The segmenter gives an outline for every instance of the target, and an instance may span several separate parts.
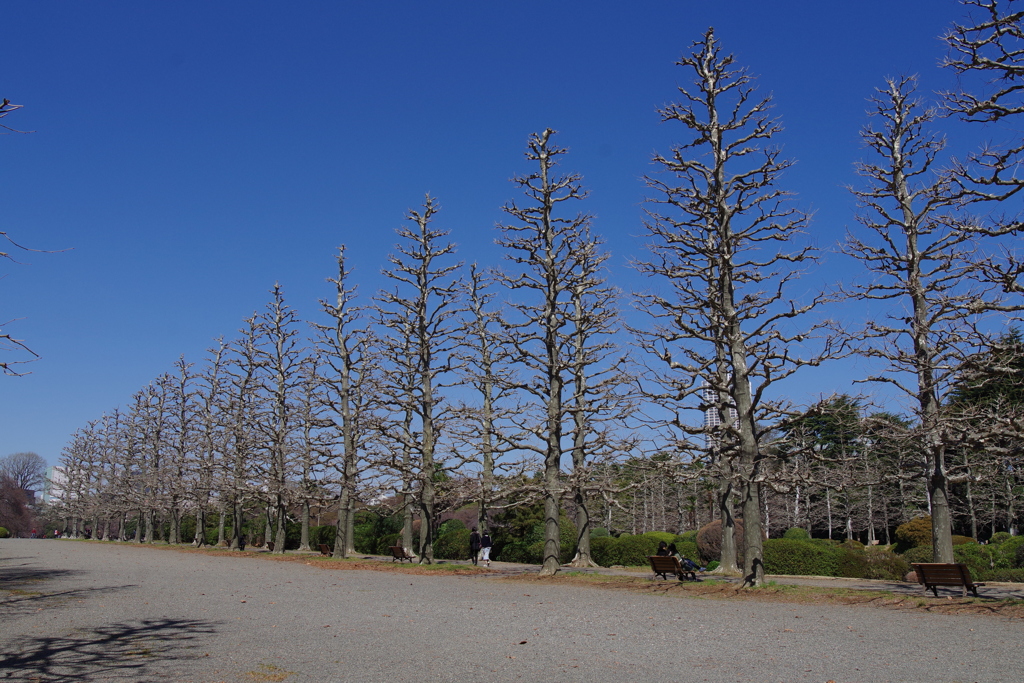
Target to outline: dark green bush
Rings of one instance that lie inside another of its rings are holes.
[[[7,538],[10,536],[10,532],[6,528],[2,527],[0,527],[0,538]]]
[[[496,553],[492,551],[492,556],[497,560],[500,556],[501,561],[531,564],[538,564],[543,561],[544,543],[544,524],[542,520],[534,523],[522,539],[510,539]],[[560,520],[560,553],[559,562],[564,564],[570,561],[575,554],[576,532],[575,526],[568,518],[563,516]]]
[[[974,538],[966,536],[953,534],[951,537],[953,546],[960,545],[971,543],[978,543]]]
[[[792,527],[783,534],[783,539],[794,540],[810,540],[810,535],[805,528],[797,527]]]
[[[933,562],[933,550],[931,546],[920,546],[912,548],[901,554],[904,560],[908,563],[928,563]]]
[[[890,580],[902,580],[911,569],[907,561],[902,557],[884,548],[870,547],[865,552],[867,563],[864,578]]]
[[[608,567],[619,564],[619,556],[618,545],[619,539],[608,536],[591,538],[591,558],[598,564],[603,567]]]
[[[471,531],[459,522],[461,528],[456,528],[438,537],[434,543],[434,557],[438,559],[457,560],[465,560],[470,559],[470,537]]]
[[[1024,567],[1024,536],[1014,536],[997,546],[997,552],[1000,557],[1004,558],[1009,567],[1014,568],[1020,568]]]
[[[838,576],[839,561],[837,549],[823,547],[806,542],[787,539],[769,539],[763,543],[765,572],[769,574]]]
[[[381,537],[377,540],[377,544],[374,551],[370,551],[374,554],[381,555],[390,557],[392,555],[390,548],[400,544],[401,534],[400,532],[396,533],[392,533]],[[436,554],[436,547],[435,549],[435,556]]]
[[[459,519],[450,519],[440,524],[437,533],[438,540],[442,536],[453,531],[464,529],[467,529],[466,525]]]
[[[897,540],[897,548],[898,552],[904,552],[910,548],[931,545],[931,533],[932,525],[930,516],[921,516],[897,527],[895,533]]]
[[[976,544],[965,544],[954,547],[954,561],[965,564],[970,570],[974,581],[983,581],[987,579],[994,565],[994,555],[987,546],[983,546]]]
[[[627,566],[649,566],[648,556],[656,554],[658,541],[646,535],[622,537],[618,538],[619,548],[619,564]]]
[[[698,531],[696,530],[689,530],[691,531],[686,531],[679,535],[687,542],[692,542],[696,544]]]
[[[706,569],[709,572],[713,571],[718,568],[720,562],[716,561],[712,561],[707,564]]]
[[[696,543],[693,541],[682,540],[680,535],[675,542],[676,548],[680,555],[700,564],[700,558]]]
[[[866,578],[868,567],[868,557],[863,545],[858,542],[848,540],[834,549],[837,563],[837,576],[853,578]]]
[[[653,539],[657,542],[664,542],[667,544],[675,542],[677,535],[667,532],[650,531],[643,534],[644,537]]]
[[[986,578],[987,581],[1011,582],[1016,583],[1024,583],[1024,568],[1000,569],[998,568],[991,571]]]
[[[600,527],[596,527],[591,530],[590,534],[591,538],[609,537],[610,536],[609,532],[606,528]]]
[[[994,544],[998,545],[1003,543],[1015,537],[1007,532],[996,532],[989,540],[989,545]]]
[[[337,533],[336,525],[322,525],[320,526],[314,526],[310,528],[310,542],[311,548],[318,550],[320,544],[324,544],[333,550]]]

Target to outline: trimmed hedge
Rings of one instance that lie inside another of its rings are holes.
[[[461,528],[456,528],[441,535],[435,540],[433,547],[435,559],[464,560],[470,559],[470,539],[471,531],[467,529],[460,523]]]
[[[783,539],[796,540],[810,540],[811,536],[806,529],[799,527],[792,527],[783,534]]]
[[[924,516],[916,518],[897,527],[895,534],[898,542],[899,550],[904,551],[920,546],[931,545],[932,522],[930,516]]]
[[[7,538],[10,536],[10,532],[6,528],[2,527],[0,527],[0,538]]]
[[[318,549],[320,544],[326,544],[333,550],[335,543],[337,532],[336,526],[332,525],[311,526],[309,536],[310,540],[310,544],[313,549]]]
[[[769,574],[839,576],[839,558],[836,550],[822,547],[816,544],[788,539],[769,539],[764,542],[763,553],[765,572]]]

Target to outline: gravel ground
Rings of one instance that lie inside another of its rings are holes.
[[[293,562],[182,553],[166,549],[69,541],[0,539],[0,680],[31,681],[417,681],[678,681],[881,682],[888,681],[971,682],[1024,680],[1024,621],[989,616],[942,615],[859,606],[805,605],[682,598],[475,577],[425,576],[372,571],[324,569]]]

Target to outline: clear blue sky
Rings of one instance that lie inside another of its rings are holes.
[[[0,42],[4,47],[0,95],[24,107],[3,121],[32,134],[0,136],[0,213],[5,231],[29,246],[70,252],[22,255],[23,265],[0,263],[0,316],[43,357],[21,378],[0,378],[0,455],[30,449],[55,462],[71,431],[121,404],[183,354],[197,362],[216,335],[233,336],[244,316],[263,306],[273,283],[280,280],[290,303],[307,318],[315,315],[337,244],[347,243],[363,294],[373,293],[403,214],[430,191],[444,206],[437,225],[450,229],[464,261],[499,263],[493,228],[502,204],[517,195],[508,178],[526,169],[522,156],[528,134],[551,126],[570,150],[563,168],[584,174],[596,227],[613,251],[612,276],[626,291],[643,285],[625,264],[641,248],[640,207],[652,151],[667,150],[679,132],[659,123],[654,108],[673,99],[687,75],[672,64],[709,25],[771,93],[787,130],[778,140],[798,164],[783,181],[815,215],[811,234],[820,247],[831,247],[852,222],[852,201],[843,187],[856,181],[851,164],[864,154],[857,138],[872,90],[888,75],[920,73],[924,94],[952,85],[952,75],[936,68],[946,48],[937,37],[965,11],[955,0],[757,1],[656,0],[568,2],[509,2],[186,2],[4,3]],[[844,364],[793,386],[794,399],[849,390],[858,365]],[[854,272],[836,256],[823,267],[829,277],[850,277]]]

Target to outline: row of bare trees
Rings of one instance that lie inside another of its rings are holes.
[[[866,271],[852,284],[808,294],[800,278],[815,264],[816,250],[803,238],[810,221],[779,182],[790,163],[773,143],[782,126],[771,114],[771,101],[708,30],[678,62],[690,80],[659,114],[680,131],[681,143],[653,158],[658,172],[647,177],[647,255],[634,263],[652,286],[633,298],[642,320],[628,329],[619,317],[620,292],[606,281],[606,254],[586,212],[573,210],[586,196],[579,175],[559,173],[552,130],[530,136],[526,158],[534,170],[513,180],[525,197],[504,207],[508,222],[498,226],[506,267],[462,270],[446,232],[435,227],[439,204],[430,196],[407,219],[385,272],[391,284],[362,307],[340,251],[332,298],[324,302],[311,342],[277,286],[268,308],[248,319],[239,339],[215,346],[200,371],[185,361],[137,394],[129,409],[106,416],[75,435],[65,455],[72,507],[140,512],[148,535],[152,509],[165,509],[174,529],[182,510],[218,507],[238,520],[256,500],[275,524],[280,550],[288,512],[333,497],[339,509],[337,555],[351,552],[353,511],[389,492],[400,499],[404,517],[403,544],[410,550],[417,515],[421,558],[429,563],[440,504],[477,501],[480,526],[492,509],[527,502],[543,501],[545,520],[544,574],[558,571],[560,512],[568,502],[578,529],[576,565],[590,564],[589,539],[595,518],[613,519],[648,494],[657,476],[671,483],[678,522],[710,494],[724,529],[722,565],[755,586],[763,580],[761,543],[776,518],[803,525],[813,506],[853,510],[850,493],[867,494],[870,535],[905,515],[889,511],[891,487],[923,484],[937,561],[951,561],[952,495],[960,484],[981,482],[983,467],[951,473],[950,458],[997,448],[1007,454],[1001,473],[1020,465],[1017,405],[973,405],[971,415],[949,395],[957,385],[1020,379],[1004,355],[992,353],[1019,315],[1021,262],[1014,241],[1022,228],[1012,204],[1021,183],[1014,174],[1024,142],[1012,133],[962,160],[945,156],[945,141],[931,129],[940,116],[1009,124],[1020,112],[1020,0],[966,0],[978,19],[950,30],[948,66],[964,86],[933,106],[920,102],[914,77],[889,78],[872,99],[871,123],[861,132],[869,157],[856,166],[864,181],[853,190],[862,208],[841,249]],[[830,401],[804,412],[783,398],[794,373],[851,354],[863,354],[875,369],[864,381],[884,383],[907,395],[906,419],[857,436],[855,449],[825,449],[807,434],[808,417],[828,412]],[[863,302],[867,322],[859,328],[824,314],[837,299]],[[744,518],[744,564],[739,568],[733,531],[736,515]],[[875,460],[868,442],[912,455]]]

